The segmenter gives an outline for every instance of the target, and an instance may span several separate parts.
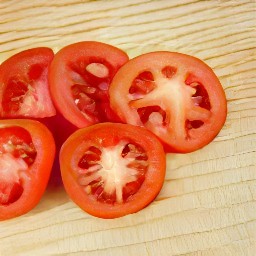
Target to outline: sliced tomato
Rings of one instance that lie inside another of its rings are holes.
[[[27,117],[34,118],[41,118],[53,116],[57,113],[56,112],[51,99],[48,82],[48,71],[49,65],[55,55],[51,49],[43,47],[39,47],[23,51],[14,55],[2,63],[0,67],[0,117],[5,118]]]
[[[63,182],[67,192],[73,201],[85,211],[94,216],[104,218],[114,218],[137,212],[149,204],[158,194],[163,184],[165,175],[165,154],[162,145],[154,134],[143,128],[126,124],[108,123],[101,123],[85,128],[79,130],[72,134],[63,145],[60,154],[60,163]]]
[[[37,121],[22,119],[24,120],[1,120],[0,123],[0,220],[4,220],[19,216],[26,213],[36,206],[43,194],[47,185],[51,170],[55,154],[55,144],[52,135],[44,125]]]
[[[225,122],[227,111],[227,105],[224,91],[217,77],[209,66],[202,61],[194,57],[179,53],[167,52],[153,52],[142,55],[131,60],[119,69],[110,86],[110,100],[112,108],[115,109],[122,121],[128,123],[139,126],[144,126],[157,135],[164,145],[167,152],[176,152],[185,153],[194,151],[206,145],[214,139],[221,129]]]
[[[66,46],[56,54],[50,68],[49,77],[50,88],[54,102],[57,108],[68,121],[78,127],[85,127],[96,123],[108,121],[120,121],[109,105],[109,96],[108,91],[109,85],[118,69],[128,61],[128,56],[124,52],[117,48],[103,43],[87,41],[88,42],[81,42]]]

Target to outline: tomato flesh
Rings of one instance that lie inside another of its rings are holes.
[[[129,197],[137,192],[144,180],[148,165],[146,152],[140,147],[134,144],[123,141],[116,145],[111,147],[98,149],[98,148],[88,149],[80,160],[78,166],[80,167],[78,180],[88,194],[95,196],[96,200],[112,204],[125,202]]]
[[[156,99],[160,102],[161,97],[164,101],[167,97],[171,99],[173,93],[171,89],[172,86],[180,87],[184,86],[178,80],[176,85],[175,82],[172,85],[172,79],[175,74],[176,70],[174,71],[168,66],[163,67],[161,71],[164,77],[160,79],[155,81],[152,73],[148,72],[144,72],[138,75],[134,80],[129,90],[130,96],[132,100],[130,104],[133,106],[137,104],[136,100],[143,99],[143,106],[147,98],[156,100]],[[194,102],[194,106],[199,106],[208,110],[212,109],[211,108],[207,92],[202,85],[198,84],[193,81],[191,84],[187,84],[192,88],[192,93],[188,92],[190,99],[188,99]],[[147,106],[138,108],[137,110],[141,120],[145,123],[147,122],[151,113],[156,112],[160,113],[163,118],[163,123],[166,115],[166,111],[159,106],[154,106],[149,104],[145,104],[150,106]],[[165,86],[170,88],[169,92],[165,90]],[[138,96],[138,92],[141,92],[140,96]],[[177,90],[183,90],[178,88]],[[170,95],[166,95],[167,92]],[[140,104],[138,102],[138,107]]]
[[[134,80],[129,90],[130,95],[133,100],[130,104],[133,106],[137,104],[136,101],[143,98],[143,101],[147,100],[147,97],[154,99],[156,102],[156,98],[160,103],[161,99],[167,97],[172,98],[170,89],[169,96],[165,94],[168,93],[163,89],[161,91],[161,84],[167,84],[171,87],[172,80],[176,73],[178,69],[168,66],[162,68],[161,72],[164,77],[158,84],[156,80],[155,82],[152,72],[144,72],[138,75]],[[142,123],[147,125],[147,122],[151,123],[153,122],[156,124],[166,128],[167,130],[170,120],[167,121],[167,116],[166,112],[171,113],[171,109],[164,109],[157,105],[148,105],[150,106],[141,107],[137,108],[137,111],[142,122]],[[186,84],[192,88],[193,92],[189,95],[190,99],[189,100],[193,102],[194,106],[198,106],[207,110],[211,109],[208,93],[202,85],[194,81],[190,78],[186,80]],[[189,129],[196,129],[203,125],[203,121],[199,120],[191,120],[187,119],[185,122],[185,129],[186,137],[189,137]],[[181,83],[180,86],[184,86]],[[154,94],[154,89],[156,91]],[[146,95],[151,94],[148,96]]]
[[[103,43],[90,41],[86,41],[69,45],[60,50],[55,56],[50,68],[50,74],[49,79],[52,96],[56,106],[64,117],[71,123],[80,128],[88,126],[97,123],[109,121],[120,122],[119,118],[110,106],[109,99],[109,86],[116,72],[122,65],[128,61],[128,56],[124,52],[117,48]]]
[[[24,117],[41,118],[53,116],[57,113],[56,112],[51,99],[48,86],[48,68],[53,58],[54,54],[50,48],[40,47],[23,51],[14,55],[1,64],[0,69],[0,81],[1,85],[0,90],[0,98],[1,102],[0,109],[0,115],[5,118]]]
[[[21,181],[19,177],[19,173],[27,170],[27,166],[23,160],[19,159],[16,158],[9,154],[5,154],[0,156],[0,164],[1,168],[0,175],[1,173],[0,184],[0,205],[8,205],[15,202],[16,201],[20,198],[23,192],[22,182]]]
[[[27,130],[21,127],[17,126],[14,126],[10,127],[0,128],[0,154],[11,153],[14,157],[18,158],[22,158],[28,166],[32,164],[35,160],[36,156],[37,153],[33,143],[32,140],[31,136]]]
[[[40,77],[43,73],[46,68],[46,67],[40,64],[35,64],[31,66],[28,72],[29,79],[32,81],[32,80],[36,80],[40,78]]]
[[[55,144],[53,136],[47,127],[40,122],[29,119],[6,119],[4,120],[0,120],[0,221],[9,219],[20,216],[30,211],[38,204],[47,186],[52,168],[55,155]]]
[[[110,88],[110,97],[111,107],[116,110],[122,121],[128,123],[139,126],[144,126],[157,135],[163,143],[167,152],[180,152],[182,153],[191,152],[208,144],[218,133],[224,124],[227,112],[227,107],[225,95],[222,87],[218,79],[211,69],[203,62],[191,56],[178,53],[164,52],[154,52],[139,56],[131,60],[119,69],[112,82]]]
[[[10,127],[0,128],[0,193],[0,205],[8,205],[13,203],[17,201],[21,196],[23,192],[22,180],[20,176],[22,172],[26,172],[30,165],[34,163],[37,153],[33,144],[31,136],[27,130],[21,127],[12,126]]]
[[[60,154],[60,162],[63,181],[65,187],[72,200],[85,211],[95,216],[105,218],[115,218],[139,211],[151,202],[158,194],[163,184],[165,173],[165,154],[161,144],[155,135],[143,128],[126,124],[108,123],[102,123],[81,129],[72,134],[63,145]]]
[[[80,61],[78,65],[78,63],[73,63],[69,66],[72,70],[73,76],[73,85],[71,88],[74,102],[83,115],[91,122],[94,123],[105,122],[110,119],[115,115],[111,109],[109,105],[109,101],[108,90],[110,82],[113,78],[113,74],[111,65],[104,60],[92,58],[90,58],[89,61]]]

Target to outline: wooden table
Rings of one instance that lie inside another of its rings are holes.
[[[164,186],[159,196],[149,207],[135,214],[118,219],[110,220],[97,219],[83,212],[68,198],[62,186],[54,188],[48,188],[39,205],[29,213],[21,217],[0,223],[0,256],[21,255],[123,255],[150,255],[154,256],[169,255],[183,256],[210,255],[251,256],[256,255],[256,119],[255,43],[256,1],[222,1],[195,1],[191,0],[171,1],[166,0],[154,1],[145,0],[105,1],[74,1],[70,0],[52,1],[0,1],[0,57],[1,61],[21,50],[39,46],[48,46],[56,51],[65,45],[82,40],[91,40],[100,41],[114,45],[126,51],[132,57],[147,52],[159,50],[177,51],[199,57],[211,66],[219,77],[225,90],[228,101],[228,117],[224,127],[214,142],[199,151],[185,155],[169,154],[167,161],[167,173]]]

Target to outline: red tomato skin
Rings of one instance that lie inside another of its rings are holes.
[[[176,139],[171,133],[164,136],[157,135],[161,141],[167,153],[189,153],[202,148],[211,142],[218,134],[224,125],[226,120],[227,112],[227,102],[224,90],[218,78],[210,67],[201,60],[195,57],[180,53],[174,52],[160,51],[143,54],[130,60],[122,67],[119,70],[112,81],[109,89],[110,97],[110,104],[113,109],[115,109],[117,114],[124,123],[128,123],[139,126],[144,126],[142,122],[139,119],[135,109],[130,108],[128,103],[129,99],[128,95],[130,86],[134,78],[144,71],[150,71],[154,72],[154,68],[159,70],[167,65],[178,67],[181,63],[184,73],[195,73],[194,79],[200,80],[208,92],[210,100],[212,104],[211,114],[211,118],[205,122],[205,124],[197,135],[198,137],[189,141]],[[156,127],[151,130],[154,134],[157,134],[157,129]]]
[[[55,108],[51,99],[48,82],[48,69],[51,62],[54,56],[52,49],[45,47],[37,47],[20,52],[12,56],[3,62],[0,66],[0,84],[1,82],[0,90],[0,117],[5,118],[44,118],[54,116],[56,112]],[[35,89],[39,91],[38,93],[42,94],[38,102],[44,106],[44,110],[40,110],[38,112],[32,107],[28,110],[29,112],[20,114],[16,113],[6,113],[3,108],[3,103],[4,99],[3,96],[9,82],[10,78],[14,78],[26,84],[33,80],[36,85]],[[39,77],[41,80],[40,85],[41,83],[40,90],[38,86],[37,87]]]
[[[54,139],[51,133],[46,126],[41,123],[37,121],[26,119],[14,119],[10,120],[0,120],[0,127],[19,126],[27,130],[31,135],[33,143],[37,152],[37,155],[34,163],[30,166],[29,166],[27,171],[28,177],[23,178],[23,192],[20,198],[16,201],[6,206],[4,205],[0,205],[0,221],[6,220],[23,215],[27,213],[35,207],[39,202],[45,191],[50,176],[51,170],[55,155],[55,144]]]
[[[61,173],[65,189],[70,197],[81,209],[95,217],[107,219],[118,218],[126,215],[135,213],[149,205],[157,196],[162,188],[165,176],[166,162],[165,153],[161,144],[155,135],[149,131],[141,127],[136,127],[128,124],[114,123],[101,123],[78,130],[70,136],[61,148],[60,159]],[[95,141],[101,141],[103,147],[106,147],[115,145],[119,139],[130,138],[146,149],[146,152],[148,156],[150,167],[147,172],[147,176],[140,189],[127,201],[125,203],[113,205],[99,202],[90,195],[88,196],[77,182],[76,178],[72,172],[74,159],[78,159],[81,149],[85,145],[92,142],[94,144]]]
[[[62,145],[69,136],[78,129],[78,128],[69,122],[58,112],[55,116],[41,120],[40,121],[45,125],[46,125],[53,135],[55,141],[56,149],[56,156],[54,161],[50,178],[48,183],[48,187],[51,188],[56,189],[56,187],[62,187],[63,185],[60,172],[59,159],[59,152],[61,148]]]
[[[73,83],[70,72],[70,65],[82,60],[88,60],[91,58],[99,58],[109,63],[112,68],[112,75],[114,75],[120,67],[126,63],[129,59],[126,53],[115,47],[104,43],[93,41],[84,41],[69,45],[63,48],[58,52],[56,54],[51,64],[49,72],[49,81],[52,98],[57,109],[68,121],[77,127],[80,128],[86,127],[95,123],[95,122],[88,119],[83,115],[74,102],[71,91],[71,87]],[[109,102],[106,102],[106,106],[102,105],[102,112],[106,112],[109,119],[109,121],[117,122],[121,121],[112,109],[110,109]]]

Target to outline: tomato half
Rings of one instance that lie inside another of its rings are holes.
[[[32,120],[18,120],[12,119],[14,120],[1,120],[0,123],[0,220],[4,220],[19,216],[28,212],[37,205],[45,190],[50,174],[55,154],[55,145],[53,137],[47,128],[39,122]]]
[[[27,117],[36,118],[41,118],[54,116],[56,112],[51,99],[48,82],[48,71],[49,65],[55,55],[51,49],[44,47],[40,47],[23,51],[14,55],[2,63],[0,67],[0,117],[5,118]]]
[[[112,108],[115,109],[122,121],[128,123],[139,126],[144,126],[157,135],[164,145],[167,152],[177,152],[184,153],[194,151],[204,146],[214,139],[221,129],[225,122],[227,111],[227,105],[224,91],[218,79],[210,67],[197,58],[179,53],[167,52],[153,52],[142,55],[131,60],[122,67],[117,73],[110,86],[110,100]]]
[[[72,134],[63,145],[60,154],[60,163],[63,182],[67,192],[73,201],[82,209],[92,215],[103,218],[115,218],[139,211],[150,203],[158,194],[163,184],[165,175],[165,154],[162,145],[154,134],[143,128],[126,124],[110,123],[101,123],[85,128],[79,130]]]
[[[57,108],[64,117],[73,124],[78,127],[85,127],[100,122],[104,122],[109,120],[114,121],[118,121],[119,120],[109,105],[109,96],[108,91],[109,85],[115,74],[122,65],[128,61],[128,56],[124,52],[117,48],[100,42],[87,41],[69,45],[60,50],[55,56],[50,68],[49,76],[50,88],[54,102]]]

